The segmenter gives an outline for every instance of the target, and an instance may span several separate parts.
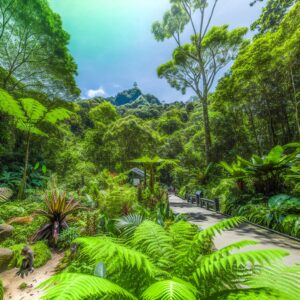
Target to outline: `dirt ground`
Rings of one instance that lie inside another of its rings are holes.
[[[37,269],[26,277],[22,278],[15,275],[18,269],[14,269],[10,270],[0,273],[0,277],[3,282],[5,290],[4,300],[27,300],[31,299],[36,300],[42,295],[42,291],[35,289],[39,284],[49,278],[54,272],[55,267],[56,267],[60,259],[64,256],[61,254],[53,253],[51,259],[42,267]],[[18,287],[23,283],[26,283],[28,287],[22,290]]]

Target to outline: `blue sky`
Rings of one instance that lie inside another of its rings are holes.
[[[152,93],[163,101],[170,102],[182,100],[187,100],[191,95],[191,91],[184,95],[170,87],[165,80],[157,78],[156,71],[157,67],[170,59],[175,43],[171,40],[160,43],[156,42],[151,33],[151,25],[155,20],[160,20],[169,6],[169,0],[49,0],[51,7],[62,16],[64,29],[71,34],[70,50],[78,65],[78,73],[77,81],[82,93],[82,97],[89,97],[98,95],[105,96],[111,96],[122,90],[130,88],[136,81],[144,93]],[[231,29],[240,26],[248,26],[260,15],[261,5],[249,6],[250,0],[220,0],[212,24],[216,25],[229,24]],[[188,31],[185,38],[188,39]]]

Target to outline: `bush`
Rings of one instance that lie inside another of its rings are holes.
[[[77,228],[73,227],[70,227],[60,233],[58,241],[58,248],[61,249],[65,249],[69,248],[72,243],[73,240],[79,237],[79,233]]]
[[[102,192],[99,201],[99,206],[100,210],[106,213],[110,217],[117,217],[128,214],[134,211],[134,210],[137,205],[137,195],[136,188],[127,185],[121,186],[114,185],[114,187]]]

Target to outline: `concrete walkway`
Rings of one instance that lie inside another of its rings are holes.
[[[251,247],[244,248],[245,250],[258,249],[269,249],[280,248],[289,251],[290,255],[283,260],[288,265],[300,264],[300,243],[296,241],[261,228],[245,223],[236,228],[228,231],[224,231],[221,235],[217,235],[214,240],[215,246],[219,249],[224,247],[229,244],[243,240],[253,240],[259,242],[259,244]],[[204,229],[222,220],[227,219],[223,215],[198,207],[189,203],[174,195],[170,195],[169,199],[171,208],[174,212],[188,215],[190,222],[195,224]]]

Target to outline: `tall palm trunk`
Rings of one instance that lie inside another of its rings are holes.
[[[27,173],[29,157],[29,151],[30,139],[31,135],[30,132],[28,132],[26,140],[26,145],[25,162],[23,174],[18,193],[18,199],[23,199],[25,194],[24,192],[25,192],[27,177]]]

